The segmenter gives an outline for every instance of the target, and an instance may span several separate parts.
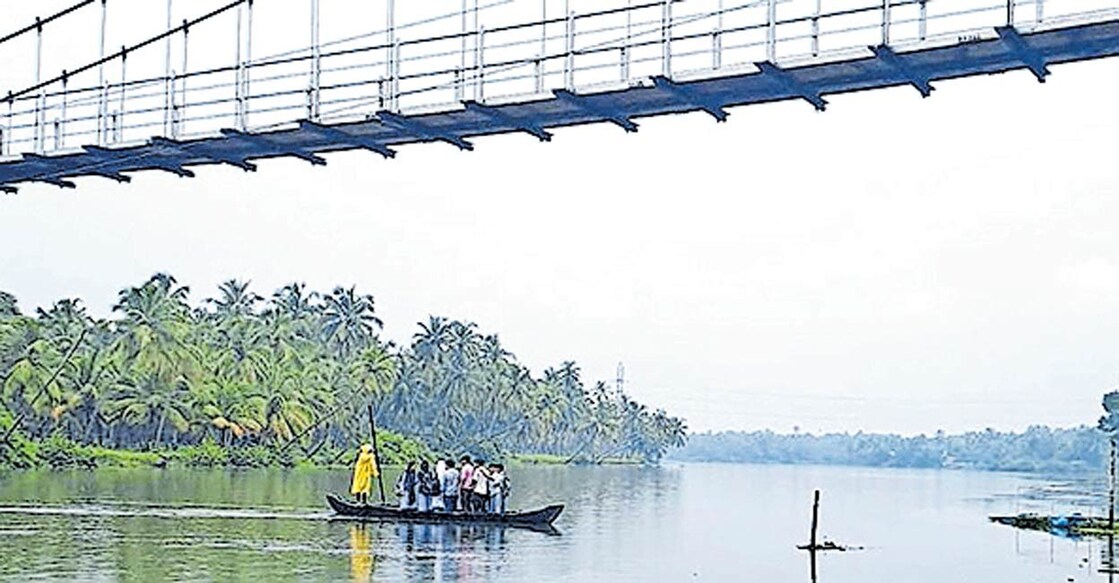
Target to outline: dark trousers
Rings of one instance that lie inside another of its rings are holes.
[[[456,510],[457,496],[453,495],[443,495],[443,499],[444,509],[445,512],[453,512]]]
[[[460,490],[459,498],[460,504],[462,511],[467,512],[473,512],[473,506],[472,502],[473,492],[469,490]]]
[[[482,513],[487,513],[488,511],[489,496],[472,493],[473,512],[481,514]]]

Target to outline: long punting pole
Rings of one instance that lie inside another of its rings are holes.
[[[386,503],[386,499],[383,481],[383,477],[380,465],[380,459],[378,447],[373,407],[370,403],[367,408],[372,439],[372,445],[374,449],[376,467],[380,498],[382,504]]]

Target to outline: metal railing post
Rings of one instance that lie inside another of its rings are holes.
[[[34,127],[35,131],[34,148],[37,153],[42,153],[45,148],[45,121],[46,117],[45,108],[45,90],[41,87],[36,100],[35,119]],[[36,49],[34,65],[35,69],[35,84],[38,85],[41,81],[43,34],[43,26],[40,18],[36,17],[35,23],[36,31]]]
[[[104,145],[104,134],[106,121],[107,105],[107,89],[105,85],[104,60],[106,44],[107,10],[107,0],[101,0],[101,10],[99,44],[98,86],[98,106],[96,124],[96,141],[97,145]]]
[[[811,47],[813,57],[818,57],[820,53],[820,29],[821,7],[821,0],[816,0],[815,7],[812,19],[812,38]]]
[[[662,10],[662,52],[663,74],[666,78],[670,78],[672,74],[672,48],[671,44],[672,36],[672,4],[673,0],[664,0]]]
[[[722,66],[722,56],[723,40],[722,38],[724,26],[724,0],[719,0],[717,7],[717,15],[715,29],[713,34],[712,49],[712,68],[718,71]]]
[[[919,6],[918,32],[919,40],[922,41],[926,41],[928,32],[927,29],[928,18],[927,5],[927,0],[921,0]]]
[[[1044,19],[1044,0],[1035,0],[1036,15],[1035,16],[1035,23],[1038,27],[1043,23]]]
[[[8,109],[6,119],[6,134],[7,138],[6,147],[7,148],[6,153],[11,155],[12,130],[14,111],[14,99],[10,90],[7,97]]]
[[[117,129],[116,142],[123,142],[124,134],[124,126],[126,106],[127,61],[128,54],[126,46],[121,46],[121,79],[119,101],[117,120]]]
[[[188,21],[184,18],[182,27],[183,31],[183,47],[182,68],[180,86],[180,102],[178,110],[179,117],[178,130],[180,134],[185,132],[185,124],[187,120],[188,96],[188,90],[187,85],[189,74],[188,70],[189,60],[189,28]]]
[[[535,65],[535,89],[537,94],[543,93],[545,82],[544,80],[546,68],[547,44],[547,23],[548,17],[547,4],[547,0],[541,0],[541,32],[539,52]]]
[[[313,120],[319,120],[321,68],[320,25],[319,21],[320,11],[320,0],[311,0],[311,60],[309,104],[309,118]]]
[[[245,62],[243,69],[242,78],[243,87],[242,90],[242,98],[244,101],[242,111],[243,125],[246,130],[249,126],[249,116],[251,108],[251,75],[252,59],[254,8],[254,0],[247,0],[247,20]]]
[[[164,79],[164,106],[163,131],[164,135],[170,134],[171,116],[172,90],[170,78],[172,55],[172,35],[168,35],[165,40]],[[173,0],[167,0],[166,5],[166,30],[170,31],[172,27],[173,9]]]
[[[460,16],[460,56],[458,69],[456,70],[455,85],[455,99],[458,103],[465,99],[465,78],[468,26],[468,0],[462,0]]]
[[[890,41],[891,15],[891,0],[882,0],[882,25],[881,29],[882,33],[882,45],[888,45]]]
[[[68,85],[69,81],[67,72],[63,69],[62,76],[62,99],[60,107],[60,117],[57,122],[56,141],[56,149],[65,147],[65,135],[67,119],[68,101]]]
[[[40,98],[36,95],[34,108],[33,143],[33,149],[35,153],[42,153],[40,145],[40,121],[41,117],[40,112]]]
[[[622,81],[628,83],[630,79],[631,75],[632,58],[631,54],[632,38],[632,0],[627,0],[625,40],[620,52],[621,67],[620,76]]]
[[[565,37],[565,50],[564,85],[566,89],[574,91],[574,66],[575,26],[576,21],[574,11],[569,11],[567,15]]]
[[[173,69],[170,76],[172,89],[171,98],[171,118],[168,136],[173,139],[177,138],[179,134],[179,127],[181,120],[180,104],[176,102],[177,93],[176,89],[178,82],[178,75]]]
[[[395,112],[400,110],[400,98],[401,92],[400,88],[401,70],[401,44],[399,40],[394,40],[392,64],[393,68],[390,82],[391,100],[392,108]]]
[[[386,0],[386,44],[388,52],[387,67],[388,89],[388,103],[389,109],[395,111],[399,109],[400,45],[396,37],[395,16],[395,0]]]
[[[1006,13],[1006,22],[1007,26],[1014,27],[1015,18],[1015,14],[1016,0],[1007,0]]]
[[[777,19],[776,15],[777,9],[777,0],[767,0],[767,25],[766,50],[767,60],[772,63],[776,62],[777,24]]]
[[[242,24],[244,8],[243,3],[238,6],[236,15],[235,54],[235,81],[234,85],[235,99],[235,127],[243,132],[245,128],[243,117],[242,74],[243,76],[243,64],[241,52],[242,48]]]
[[[485,75],[484,49],[485,43],[485,30],[484,26],[479,26],[477,34],[475,81],[475,100],[479,103],[483,103],[485,99],[485,87],[484,89]]]

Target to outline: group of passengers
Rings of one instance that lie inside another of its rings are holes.
[[[505,514],[506,502],[510,489],[510,482],[503,465],[498,463],[487,464],[483,459],[472,459],[468,456],[463,456],[457,466],[453,459],[438,460],[432,468],[428,461],[410,462],[397,481],[395,489],[401,509],[411,509],[423,512],[463,512],[475,514]]]

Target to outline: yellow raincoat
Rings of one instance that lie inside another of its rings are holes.
[[[370,494],[372,490],[372,479],[378,476],[379,472],[377,465],[377,461],[369,444],[363,444],[355,466],[351,490],[351,494]]]

